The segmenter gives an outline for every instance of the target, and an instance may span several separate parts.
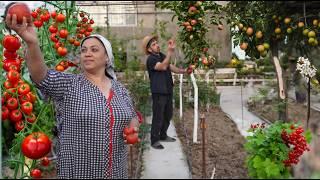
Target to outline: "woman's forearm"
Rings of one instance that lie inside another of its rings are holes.
[[[28,43],[27,46],[27,52],[26,63],[30,74],[32,78],[36,83],[40,83],[45,77],[47,73],[48,69],[44,61],[44,58],[42,53],[38,42],[33,42],[35,43]]]

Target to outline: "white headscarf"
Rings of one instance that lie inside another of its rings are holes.
[[[114,56],[113,56],[111,43],[104,37],[98,34],[93,34],[89,36],[88,36],[83,39],[81,43],[81,48],[83,43],[86,39],[94,37],[101,41],[105,48],[109,59],[109,62],[106,58],[107,63],[108,62],[106,66],[106,72],[115,80],[117,79],[114,70]]]

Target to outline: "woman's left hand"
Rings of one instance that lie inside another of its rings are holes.
[[[127,144],[134,144],[138,142],[140,142],[140,140],[138,136],[139,129],[136,127],[127,127],[125,128],[124,129],[123,135],[124,139],[124,142]]]

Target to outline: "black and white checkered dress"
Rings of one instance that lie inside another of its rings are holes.
[[[123,137],[123,130],[124,128],[136,114],[131,99],[128,94],[128,92],[123,85],[112,79],[112,86],[109,98],[105,98],[101,91],[81,74],[76,75],[58,72],[54,70],[49,70],[44,80],[36,85],[43,93],[52,97],[56,106],[56,114],[58,134],[57,149],[57,172],[59,178],[95,178],[110,178],[114,179],[123,178],[128,178],[127,167],[127,149]]]

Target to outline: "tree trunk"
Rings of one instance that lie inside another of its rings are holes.
[[[287,99],[286,86],[286,80],[284,80],[281,66],[280,65],[278,50],[278,43],[275,41],[271,40],[272,44],[271,47],[272,47],[271,51],[272,55],[272,59],[274,66],[276,70],[278,87],[279,107],[278,105],[279,113],[278,120],[285,121],[287,121],[287,113],[286,115],[287,110],[286,97]]]

